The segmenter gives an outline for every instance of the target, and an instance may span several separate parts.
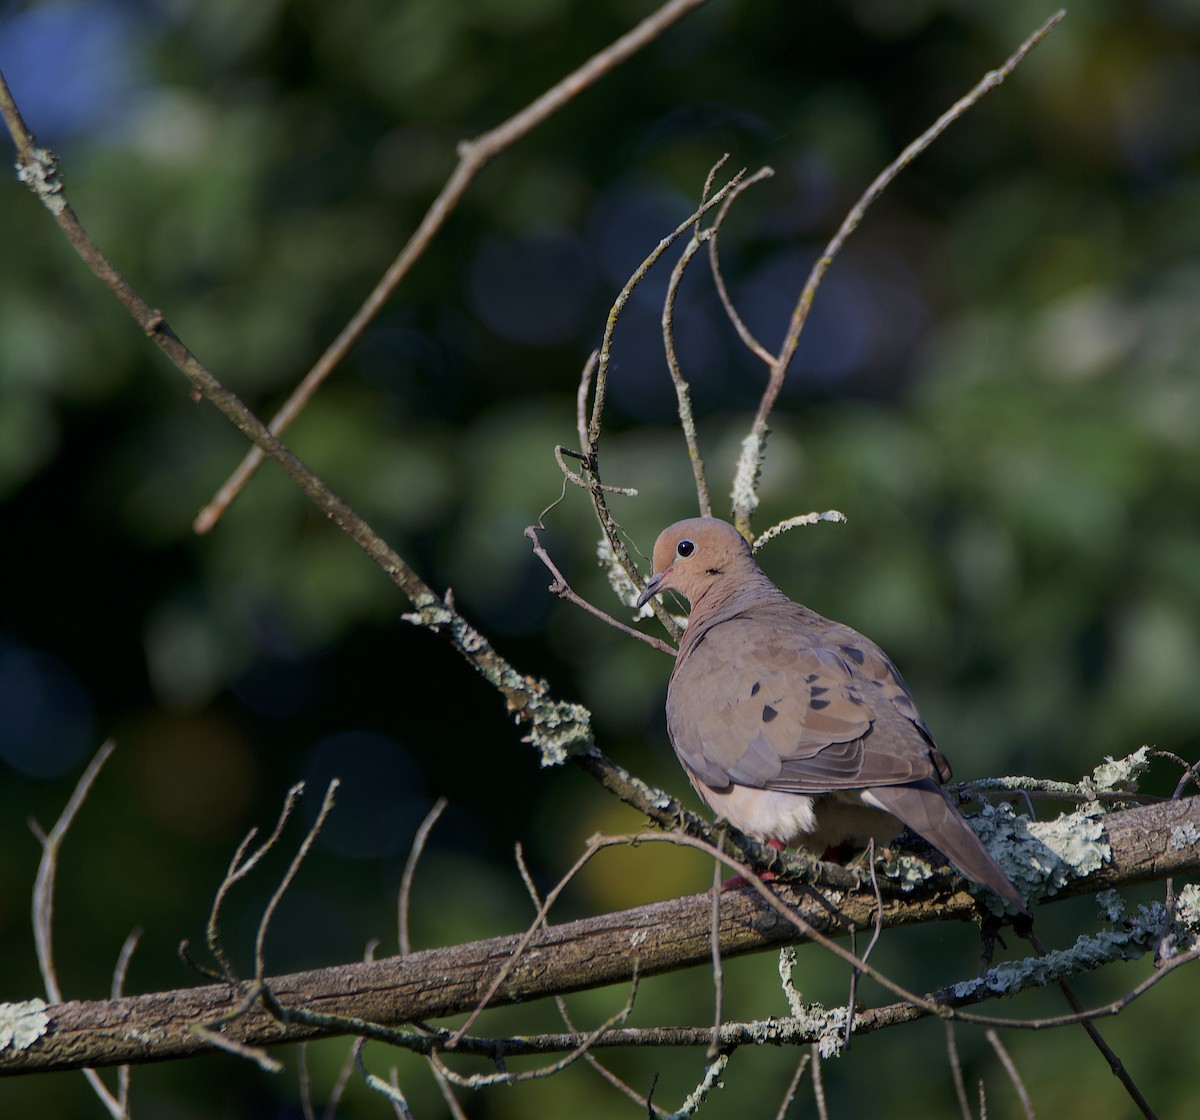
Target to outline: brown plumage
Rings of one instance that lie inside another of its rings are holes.
[[[785,842],[796,839],[818,851],[847,842],[889,841],[906,825],[944,853],[964,874],[985,885],[1025,914],[1024,901],[941,787],[952,775],[894,664],[870,639],[787,598],[760,569],[749,546],[733,526],[710,517],[680,521],[663,531],[654,547],[654,574],[638,602],[670,588],[688,598],[691,610],[669,685],[666,709],[668,730],[674,749],[698,794],[717,813],[749,836]]]

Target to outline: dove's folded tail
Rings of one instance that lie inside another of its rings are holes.
[[[890,813],[944,854],[964,875],[988,887],[1024,915],[1029,913],[1021,896],[942,788],[932,781],[904,785],[878,786],[863,791],[863,800]]]

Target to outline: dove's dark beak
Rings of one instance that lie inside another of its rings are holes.
[[[639,596],[635,604],[639,609],[655,595],[659,593],[663,583],[671,569],[667,568],[653,576],[647,583],[645,588]]]

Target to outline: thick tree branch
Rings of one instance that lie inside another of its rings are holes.
[[[630,981],[635,967],[641,977],[711,964],[711,899],[707,893],[540,929],[492,998],[491,1007]],[[45,1032],[22,1049],[0,1049],[0,1075],[177,1059],[214,1051],[216,1047],[196,1029],[230,1014],[245,1000],[244,989],[224,983],[112,1000],[74,1001],[45,1008]],[[267,980],[281,1005],[330,1016],[347,1016],[395,1025],[472,1010],[523,938],[514,935],[376,961],[288,975]],[[1112,860],[1094,873],[1066,884],[1053,899],[1159,879],[1200,869],[1200,796],[1111,813],[1102,819]],[[723,894],[718,935],[722,956],[727,958],[802,941],[795,928],[772,910],[748,887]],[[875,921],[876,901],[870,888],[822,899],[809,887],[779,884],[780,896],[822,934],[843,936],[849,925],[865,930]],[[978,910],[958,879],[946,875],[950,893],[936,899],[884,899],[883,924],[890,927],[931,921],[970,920]],[[239,1044],[259,1047],[323,1036],[337,1031],[282,1023],[257,1003],[222,1028],[226,1037]]]

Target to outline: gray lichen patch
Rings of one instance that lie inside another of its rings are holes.
[[[1131,754],[1120,759],[1114,759],[1107,755],[1105,761],[1096,767],[1090,776],[1081,780],[1080,785],[1082,789],[1097,792],[1136,792],[1140,778],[1150,765],[1148,746],[1142,746]]]
[[[993,995],[1013,995],[1026,988],[1047,985],[1119,960],[1135,960],[1157,945],[1164,920],[1163,907],[1157,903],[1150,907],[1140,907],[1135,918],[1114,929],[1091,935],[1081,935],[1069,949],[1051,951],[1043,957],[1031,957],[998,965],[980,977],[954,985],[952,991],[956,998],[970,999],[985,993]]]
[[[540,754],[540,764],[544,767],[562,765],[574,754],[587,749],[593,742],[589,710],[581,704],[558,701],[550,701],[539,697],[531,701],[518,718],[530,723],[530,732],[523,740],[534,746]]]
[[[1170,847],[1177,851],[1196,846],[1200,841],[1200,833],[1193,824],[1189,823],[1184,826],[1176,826],[1172,831],[1170,839]]]
[[[796,961],[796,947],[788,946],[780,951],[778,968],[784,994],[788,1003],[792,1022],[807,1036],[815,1042],[821,1057],[826,1058],[839,1055],[844,1047],[848,1012],[844,1005],[828,1009],[818,1002],[805,1003],[800,992],[793,985],[792,974]]]
[[[21,1003],[0,1003],[0,1050],[10,1048],[17,1051],[25,1050],[46,1032],[51,1018],[46,1012],[47,1004],[38,997]]]
[[[985,805],[979,814],[971,818],[973,826],[987,845],[993,856],[1023,894],[1043,897],[1055,894],[1067,883],[1096,871],[1112,858],[1104,829],[1102,808],[1094,803],[1050,821],[1036,822],[1015,813],[1008,803],[996,805]]]

